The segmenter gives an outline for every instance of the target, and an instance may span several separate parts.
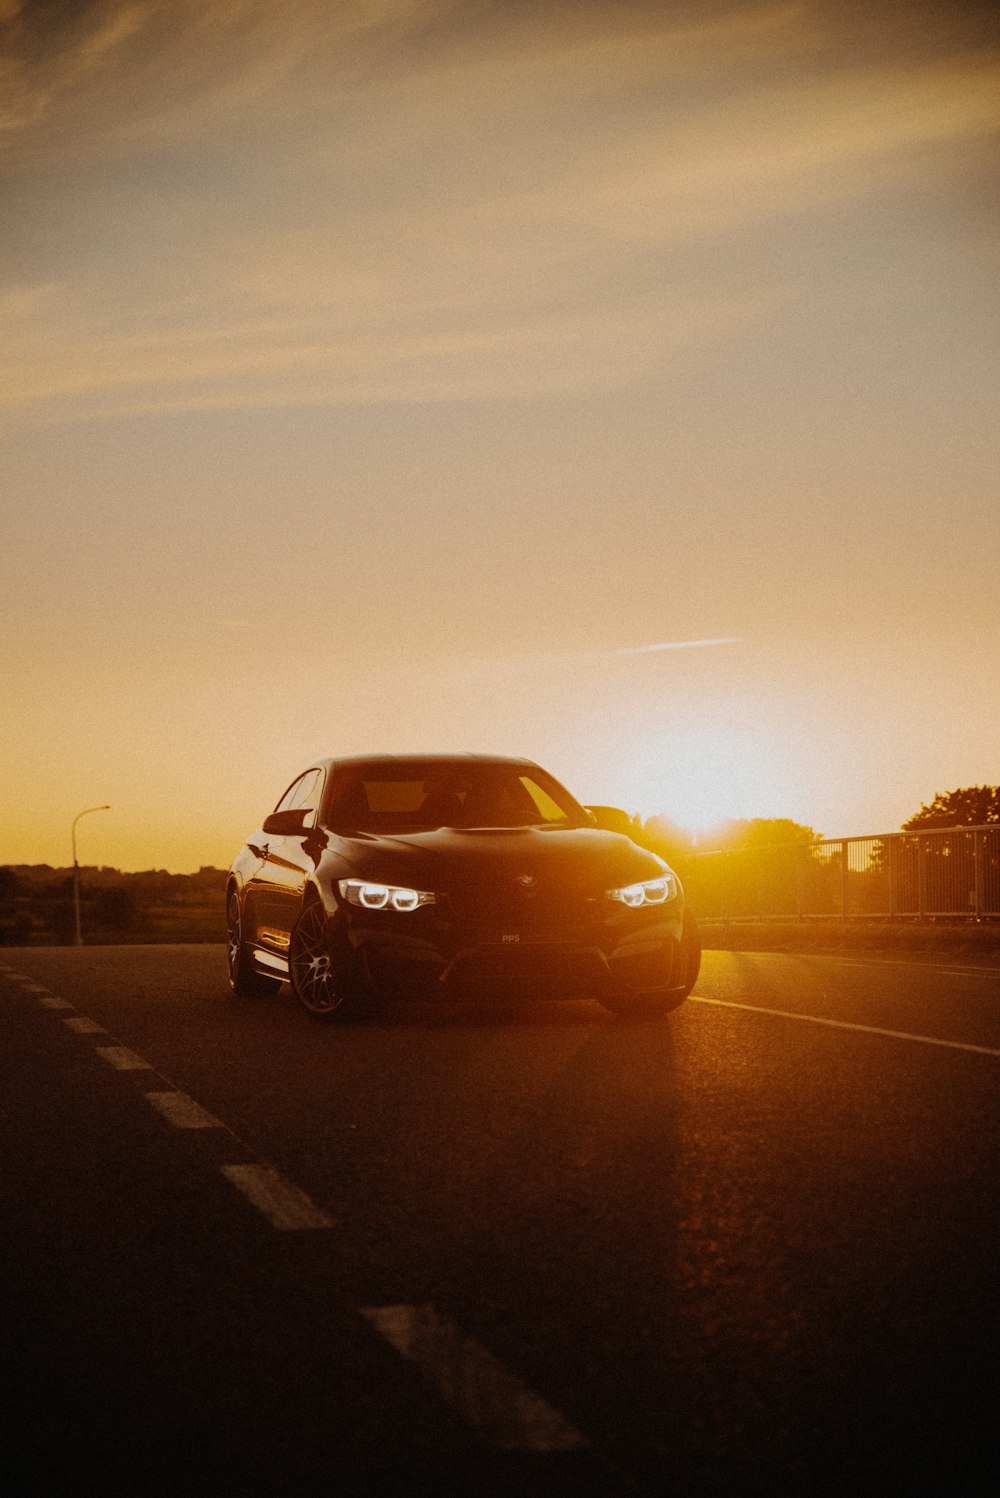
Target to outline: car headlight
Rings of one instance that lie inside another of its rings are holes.
[[[423,905],[435,902],[435,893],[359,879],[340,880],[338,886],[341,896],[351,904],[370,910],[389,909],[396,911],[412,911]]]
[[[619,902],[631,908],[663,904],[675,898],[678,892],[678,884],[675,876],[669,872],[655,879],[607,891],[607,897],[613,901]]]

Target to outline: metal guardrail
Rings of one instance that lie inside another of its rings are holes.
[[[1000,825],[901,832],[693,855],[684,870],[684,886],[701,922],[782,919],[964,919],[969,921],[1000,918]]]

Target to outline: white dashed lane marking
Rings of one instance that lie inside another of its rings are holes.
[[[49,994],[51,991],[46,987],[33,982],[26,982],[22,984],[26,992],[37,994]]]
[[[561,1453],[585,1450],[589,1443],[563,1416],[499,1363],[496,1358],[429,1305],[392,1305],[362,1309],[361,1314],[396,1351],[414,1363],[430,1384],[481,1441],[495,1449],[514,1452]],[[284,1232],[336,1228],[336,1221],[299,1188],[273,1168],[257,1163],[221,1165],[221,1173],[273,1227]],[[224,1125],[187,1094],[174,1090],[145,1092],[146,1100],[177,1129],[225,1129]],[[96,1053],[118,1071],[152,1070],[149,1063],[126,1046],[96,1046]],[[76,1007],[22,975],[9,972],[48,1009],[72,1009]],[[108,1031],[89,1017],[77,1015],[62,1020],[69,1030],[82,1035],[107,1035]]]
[[[363,1308],[361,1313],[399,1353],[416,1364],[425,1378],[486,1445],[498,1450],[554,1453],[585,1449],[589,1443],[567,1420],[502,1365],[491,1354],[429,1305],[395,1305]]]
[[[150,1069],[149,1063],[128,1048],[121,1046],[97,1047],[96,1052],[101,1056],[113,1067],[118,1070],[127,1070]]]
[[[816,1024],[833,1028],[875,1035],[1000,1058],[1000,1049],[970,1043],[954,1041],[811,1015],[779,1010],[755,1005],[691,995],[689,1001],[719,1007],[723,1007]]]
[[[221,1166],[222,1174],[277,1228],[283,1231],[321,1229],[336,1227],[334,1219],[321,1209],[300,1189],[280,1175],[275,1169],[259,1164],[237,1164]]]
[[[153,1106],[176,1128],[187,1129],[221,1128],[225,1127],[193,1099],[182,1092],[174,1091],[161,1091],[145,1093],[147,1101]]]

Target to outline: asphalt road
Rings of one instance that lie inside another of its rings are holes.
[[[396,1006],[376,1024],[317,1026],[289,998],[237,1002],[227,994],[222,946],[0,950],[0,1161],[2,1189],[0,1493],[7,1495],[90,1491],[154,1494],[607,1494],[991,1494],[999,1490],[997,1273],[1000,969],[865,959],[707,952],[695,998],[669,1019],[623,1023],[593,1004]]]

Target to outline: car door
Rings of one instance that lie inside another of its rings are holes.
[[[314,830],[323,784],[323,770],[315,767],[298,778],[284,795],[275,812],[299,811],[303,813],[302,832],[292,834],[263,833],[263,862],[255,881],[254,911],[256,922],[256,939],[259,944],[283,956],[287,955],[290,933],[300,910],[307,877],[316,864],[304,847]]]

